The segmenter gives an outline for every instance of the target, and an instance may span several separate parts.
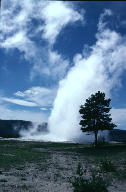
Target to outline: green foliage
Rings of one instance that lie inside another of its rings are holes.
[[[41,153],[33,148],[32,147],[32,142],[30,145],[30,142],[11,141],[2,141],[1,139],[0,144],[0,168],[4,168],[7,169],[11,167],[16,167],[16,166],[20,167],[17,169],[22,169],[21,165],[23,166],[24,164],[28,162],[30,163],[35,162],[46,161],[47,157],[50,157],[50,154],[47,152],[41,152]]]
[[[114,165],[111,161],[112,160],[109,160],[105,159],[107,160],[102,160],[100,163],[100,167],[102,171],[107,172],[112,172],[116,170],[115,166]]]
[[[81,127],[82,125],[81,130],[84,132],[94,132],[95,134],[95,144],[97,144],[97,139],[98,131],[101,130],[101,131],[106,130],[110,130],[117,126],[115,124],[110,121],[112,121],[111,114],[109,114],[109,112],[111,108],[109,107],[111,99],[105,99],[105,95],[106,94],[99,91],[96,93],[91,95],[91,97],[87,99],[86,100],[85,104],[80,106],[80,110],[79,111],[81,115],[82,119],[80,122]]]
[[[74,189],[74,192],[108,192],[107,188],[109,184],[108,182],[104,180],[103,175],[97,172],[97,173],[92,170],[90,176],[86,175],[87,170],[85,169],[82,174],[82,168],[80,163],[79,162],[77,169],[77,176],[76,176],[71,180],[69,181],[71,182]],[[85,173],[85,176],[82,175]]]

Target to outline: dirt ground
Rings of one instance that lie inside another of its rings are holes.
[[[78,157],[73,154],[63,154],[59,152],[54,152],[56,153],[51,153],[49,159],[48,159],[44,162],[40,162],[36,164],[34,163],[27,163],[24,165],[16,169],[17,168],[11,168],[10,170],[1,172],[3,173],[0,176],[0,180],[2,179],[8,181],[6,182],[0,183],[0,190],[1,192],[10,191],[16,192],[17,191],[22,192],[26,191],[33,192],[59,192],[63,192],[67,191],[71,192],[73,191],[70,183],[69,182],[69,177],[72,176],[75,171],[77,167],[77,165]]]
[[[88,156],[86,154],[80,153],[73,149],[76,148],[75,146],[72,148],[72,146],[66,146],[67,150],[66,152],[65,147],[60,150],[59,151],[60,146],[59,148],[49,147],[46,146],[46,148],[42,146],[36,147],[36,146],[32,148],[32,151],[37,152],[36,155],[36,159],[39,152],[39,157],[44,156],[40,161],[30,162],[26,161],[25,163],[20,163],[19,165],[16,161],[15,166],[10,167],[6,169],[6,165],[5,163],[5,167],[1,167],[0,170],[0,192],[5,192],[9,191],[14,192],[72,192],[73,190],[71,183],[69,182],[69,178],[70,178],[76,174],[77,167],[78,163],[81,163],[83,167],[89,169],[98,167],[97,166],[97,159],[92,159],[92,154]],[[111,184],[108,188],[110,192],[126,192],[126,179],[120,179],[117,177],[113,177]],[[10,153],[6,153],[6,150],[4,154],[5,158],[5,162],[6,161],[6,157],[10,160],[11,158],[10,165],[13,160],[13,158],[15,154],[10,151]],[[81,150],[81,146],[79,146],[80,151]],[[122,158],[121,157],[120,162],[122,162]],[[22,155],[21,159],[22,157],[23,159],[23,153]],[[110,176],[111,178],[111,174],[109,172]],[[33,155],[35,155],[34,152]],[[12,145],[11,148],[13,147]]]

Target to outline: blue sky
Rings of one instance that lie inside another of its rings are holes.
[[[39,0],[36,2],[33,0],[23,1],[13,0],[4,0],[2,2],[0,28],[0,119],[20,119],[36,121],[47,121],[52,110],[51,118],[55,120],[53,113],[57,114],[58,120],[61,113],[64,117],[65,110],[64,105],[69,114],[70,108],[69,103],[79,105],[77,99],[82,97],[82,89],[85,89],[84,98],[90,96],[90,93],[98,90],[105,91],[107,96],[111,96],[112,116],[114,121],[118,124],[118,128],[125,129],[126,119],[126,75],[125,77],[126,68],[126,2],[80,2],[44,1]],[[76,73],[80,79],[79,72],[84,74],[83,80],[77,80],[79,84],[87,82],[87,84],[76,87]],[[83,67],[79,69],[78,65],[89,65],[84,69]],[[62,87],[68,98],[61,93]],[[91,88],[96,79],[99,83],[94,83],[95,89]],[[78,114],[78,109],[75,105],[75,113]],[[97,67],[100,68],[100,72],[95,71]],[[70,75],[73,80],[73,85],[70,81]],[[71,74],[75,70],[75,78]],[[97,55],[97,60],[93,57]],[[74,93],[75,97],[70,93]]]

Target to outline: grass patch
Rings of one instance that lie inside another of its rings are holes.
[[[112,161],[118,159],[118,157],[123,158],[121,159],[126,159],[126,144],[116,144],[112,145],[109,144],[105,146],[101,146],[97,148],[90,147],[89,143],[85,144],[81,143],[63,143],[43,142],[24,141],[6,140],[0,140],[0,168],[5,168],[7,169],[13,166],[15,167],[19,167],[18,169],[21,170],[20,168],[23,164],[28,162],[29,163],[36,162],[34,163],[45,162],[46,164],[46,159],[50,159],[50,152],[46,151],[36,150],[38,148],[47,149],[53,153],[53,152],[60,151],[64,153],[66,155],[72,152],[78,154],[79,157],[79,155],[83,155],[84,159],[91,161],[98,162],[102,159],[106,158],[112,160]]]
[[[18,165],[19,167],[16,169],[21,170],[22,170],[22,167],[19,166],[22,165],[27,162],[30,163],[34,162],[38,162],[42,161],[45,162],[48,157],[49,159],[50,155],[50,154],[46,152],[42,152],[36,151],[30,146],[32,146],[30,142],[28,143],[29,142],[12,141],[0,141],[0,168],[4,168],[7,169],[13,166],[15,166],[14,167]]]

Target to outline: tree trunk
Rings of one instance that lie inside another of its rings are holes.
[[[98,138],[97,140],[98,131],[96,131],[94,132],[95,136],[95,148],[97,145]]]

